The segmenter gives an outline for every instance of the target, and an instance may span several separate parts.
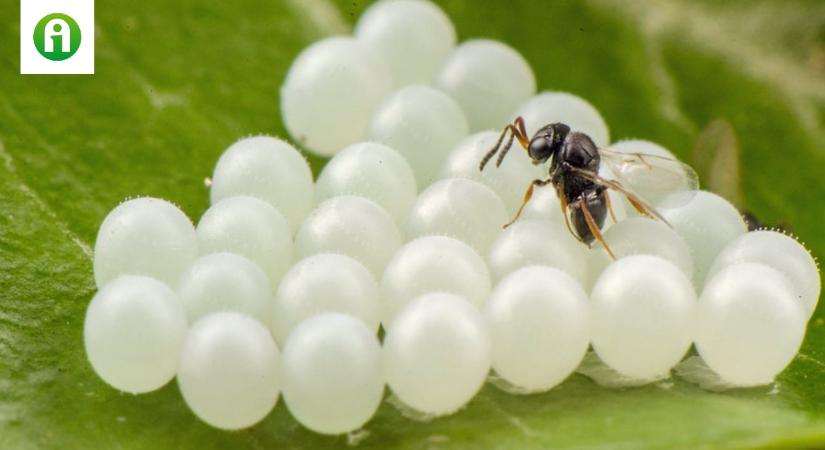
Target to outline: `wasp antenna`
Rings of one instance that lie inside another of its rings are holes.
[[[485,155],[480,162],[479,167],[479,171],[483,171],[484,168],[489,161],[498,151],[508,131],[511,133],[510,142],[511,144],[515,130],[512,124],[508,124],[502,131],[496,143]]]
[[[513,144],[514,139],[518,139],[519,144],[527,150],[529,141],[527,137],[524,119],[519,115],[514,121],[506,126],[502,131],[495,145],[482,159],[479,165],[479,171],[482,171],[491,158],[497,153],[508,131],[510,132],[510,137],[503,149],[497,160],[496,166],[500,167],[501,163]]]
[[[495,154],[498,150],[498,145],[497,145],[487,152],[480,162],[479,167],[479,171],[483,171],[484,168],[489,161]]]
[[[500,167],[504,158],[509,151],[513,143],[515,136],[516,136],[514,131],[510,136],[509,140],[503,148],[501,152],[500,152],[496,162],[496,167]]]

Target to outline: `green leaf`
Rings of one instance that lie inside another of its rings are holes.
[[[261,132],[284,135],[278,109],[278,88],[290,62],[302,48],[323,35],[346,32],[365,5],[355,1],[304,0],[211,2],[195,0],[97,1],[96,76],[18,76],[18,0],[0,0],[0,126],[0,448],[199,448],[333,448],[357,443],[362,448],[728,448],[825,446],[825,308],[817,309],[800,353],[773,388],[710,393],[678,379],[634,389],[607,390],[578,375],[546,394],[515,397],[488,386],[458,414],[424,423],[408,420],[386,402],[364,432],[348,437],[325,437],[308,432],[291,419],[283,404],[255,428],[231,433],[208,428],[188,411],[173,383],[155,393],[138,396],[120,394],[97,379],[86,360],[81,339],[85,308],[94,291],[89,254],[98,226],[107,212],[125,198],[144,194],[175,200],[194,219],[209,206],[204,182],[222,149],[239,137]],[[825,178],[821,177],[825,159],[825,5],[820,1],[639,1],[535,2],[528,0],[481,4],[468,0],[445,0],[443,6],[455,22],[461,39],[484,36],[500,39],[521,50],[534,67],[541,89],[570,91],[590,99],[609,121],[613,138],[638,137],[659,142],[687,160],[705,126],[719,118],[729,123],[739,145],[743,206],[767,223],[789,223],[815,255],[825,255]],[[705,136],[705,145],[722,145],[712,137]],[[316,173],[323,161],[311,159]]]

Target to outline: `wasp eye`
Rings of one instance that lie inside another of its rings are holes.
[[[542,163],[549,159],[552,154],[552,148],[549,141],[542,136],[532,139],[528,147],[528,153],[535,164]]]

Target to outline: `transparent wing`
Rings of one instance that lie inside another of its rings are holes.
[[[648,217],[657,219],[670,226],[670,224],[650,203],[622,185],[619,181],[605,178],[585,169],[568,166],[568,170],[583,178],[587,179],[605,188],[614,190],[623,194],[634,208],[640,213]]]
[[[667,199],[669,205],[676,206],[689,202],[699,187],[698,175],[690,166],[672,158],[666,156],[643,153],[617,151],[609,149],[599,149],[602,161],[610,172],[604,176],[620,181],[622,186],[652,204],[658,204]]]

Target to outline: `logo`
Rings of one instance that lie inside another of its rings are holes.
[[[62,61],[67,59],[76,53],[81,43],[81,31],[76,21],[66,14],[58,13],[53,13],[42,18],[35,27],[33,38],[35,46],[39,53],[44,57],[53,61]]]
[[[94,0],[20,0],[20,74],[95,74],[95,35]]]

